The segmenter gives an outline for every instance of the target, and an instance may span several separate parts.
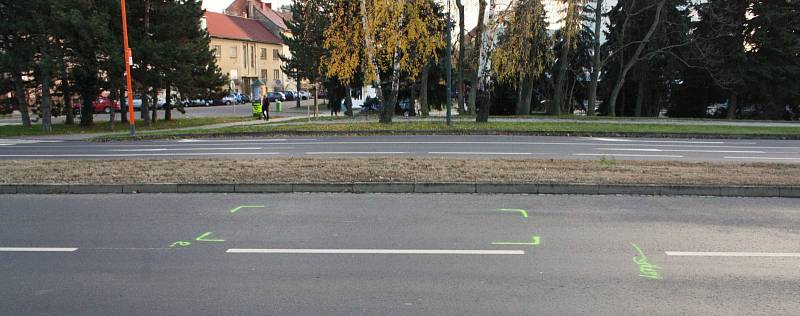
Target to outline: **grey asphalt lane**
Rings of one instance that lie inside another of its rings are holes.
[[[670,315],[793,315],[800,309],[797,297],[800,281],[800,248],[800,211],[795,200],[727,198],[593,196],[323,194],[230,195],[213,194],[141,195],[3,196],[0,206],[0,304],[5,315],[286,315],[397,315]],[[425,251],[466,251],[473,254],[430,254]],[[387,254],[341,254],[355,250]],[[666,252],[690,253],[694,256],[670,255]],[[47,248],[78,248],[57,252]],[[311,250],[333,252],[308,254]],[[491,254],[500,250],[513,254]]]
[[[512,136],[378,136],[372,137],[323,137],[208,139],[98,143],[77,141],[45,142],[0,139],[0,159],[113,159],[136,158],[141,159],[203,157],[417,157],[492,158],[600,159],[604,157],[626,160],[667,160],[733,162],[767,162],[800,163],[800,141],[766,140],[665,139]]]

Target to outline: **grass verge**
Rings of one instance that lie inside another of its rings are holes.
[[[679,137],[737,137],[796,138],[800,137],[800,126],[738,126],[716,125],[678,125],[656,124],[627,124],[584,122],[491,122],[487,123],[455,122],[450,128],[441,122],[409,121],[384,124],[372,122],[357,122],[318,124],[272,124],[227,127],[223,128],[156,132],[141,137],[150,139],[157,138],[247,136],[272,135],[356,135],[409,134],[499,134],[522,135],[565,135],[598,136],[605,135],[664,137],[672,136]],[[97,140],[121,140],[125,137],[105,137]]]
[[[52,124],[53,131],[49,133],[42,132],[41,124],[36,124],[29,128],[26,128],[20,125],[0,126],[0,137],[34,136],[51,135],[79,134],[111,133],[128,131],[129,127],[128,123],[115,122],[114,129],[111,129],[108,121],[95,121],[94,125],[87,127],[82,127],[78,125]],[[150,126],[145,126],[141,120],[136,120],[136,131],[152,131],[168,129],[182,128],[250,120],[252,119],[248,117],[198,117],[196,118],[188,118],[174,119],[170,121],[161,120]]]
[[[800,185],[800,168],[792,164],[767,164],[763,163],[729,164],[658,161],[617,161],[610,163],[593,160],[549,160],[539,159],[517,160],[494,159],[489,160],[414,158],[360,158],[338,159],[286,158],[282,159],[189,159],[145,160],[81,160],[77,161],[43,160],[0,161],[0,183],[9,184],[118,184],[141,183],[270,183],[393,182],[461,182],[625,184],[694,185],[734,185],[793,186]]]

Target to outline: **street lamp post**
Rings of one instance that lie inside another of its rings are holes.
[[[447,16],[447,41],[446,56],[445,60],[446,64],[447,79],[446,96],[446,122],[447,126],[452,126],[452,100],[451,96],[452,76],[452,62],[451,58],[452,52],[451,25],[451,7],[450,0],[446,0],[448,1],[447,6],[448,11]]]
[[[131,137],[135,137],[135,117],[133,105],[133,97],[131,73],[130,69],[132,64],[133,64],[132,53],[129,47],[127,26],[126,9],[126,4],[125,0],[121,0],[122,30],[123,28],[124,57],[127,91],[127,103],[129,116],[130,132]]]

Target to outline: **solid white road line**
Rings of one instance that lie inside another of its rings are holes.
[[[642,140],[628,139],[606,138],[600,138],[588,137],[584,139],[603,141],[610,142],[626,142],[649,143],[675,143],[698,144],[724,144],[727,142],[719,141],[679,141],[677,140],[673,141],[655,140]],[[738,142],[732,144],[756,144],[753,142]]]
[[[543,155],[546,153],[522,153],[502,152],[428,152],[428,154],[439,155]]]
[[[665,158],[684,158],[684,156],[680,155],[647,155],[641,154],[643,155],[635,154],[618,154],[610,153],[608,154],[572,154],[575,156],[603,156],[624,157],[644,157]]]
[[[272,254],[404,254],[437,255],[522,255],[526,253],[521,250],[424,250],[402,249],[228,249],[226,253],[249,253]]]
[[[747,151],[725,150],[694,150],[672,149],[663,149],[643,148],[639,149],[635,148],[594,148],[595,150],[616,151],[626,151],[649,152],[678,152],[701,153],[739,153],[762,154],[767,154],[763,151]]]
[[[128,149],[106,150],[112,152],[143,152],[166,151],[186,151],[209,150],[262,150],[262,147],[242,147],[238,148],[174,148],[170,149],[166,148],[152,148]]]
[[[280,142],[284,142],[289,140],[287,139],[216,139],[212,140],[192,139],[183,139],[176,142],[183,143],[187,143],[216,142],[261,142],[265,141]],[[292,139],[292,141],[316,141],[316,139]]]
[[[405,154],[409,154],[409,152],[307,152],[304,154],[309,155],[386,155]]]
[[[0,252],[74,252],[79,248],[64,248],[42,247],[0,247]]]
[[[791,257],[800,258],[800,253],[777,253],[755,252],[693,252],[671,251],[665,251],[666,255],[671,256],[689,256],[712,257]]]
[[[800,161],[800,158],[779,157],[732,157],[726,156],[725,159],[746,159],[751,160],[749,159],[760,160],[785,160],[796,161]]]
[[[4,155],[0,155],[0,157],[135,157],[158,156],[193,156],[216,155],[278,155],[281,153],[264,153],[260,152],[248,153],[221,153],[218,152],[214,153],[163,153],[141,154],[69,154],[34,154]]]

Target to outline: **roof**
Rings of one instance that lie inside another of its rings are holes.
[[[209,35],[213,37],[233,39],[246,40],[265,43],[282,44],[282,40],[263,26],[260,22],[256,20],[210,12],[204,14],[207,24],[207,28]]]
[[[263,13],[267,18],[279,28],[283,31],[288,31],[288,28],[285,23],[283,16],[270,8],[260,8],[256,7],[259,11]]]

